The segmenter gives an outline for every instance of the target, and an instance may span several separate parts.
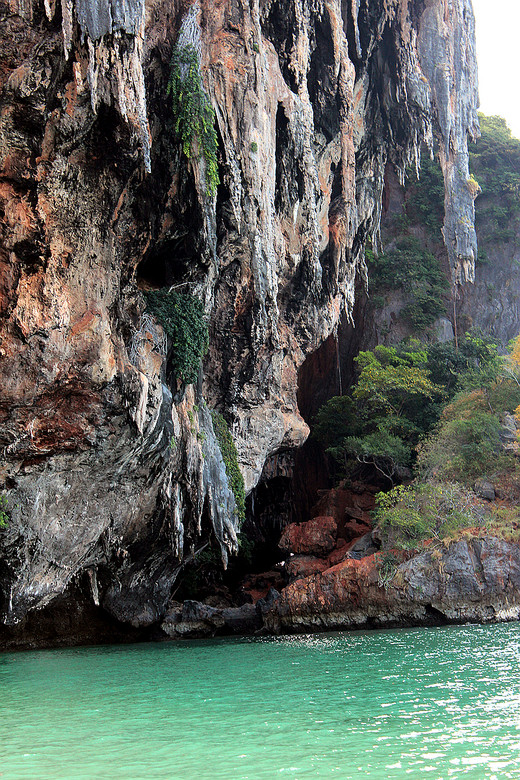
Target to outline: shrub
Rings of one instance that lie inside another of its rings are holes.
[[[510,542],[520,543],[520,512],[517,507],[499,506],[491,506],[489,516],[486,523],[486,530],[492,535],[503,539]]]
[[[376,498],[376,509],[374,517],[385,548],[415,549],[425,540],[434,539],[439,541],[460,528],[479,525],[483,523],[484,513],[480,506],[475,504],[474,498],[459,485],[451,483],[418,482],[407,486],[398,486],[386,493],[377,493]]]
[[[237,451],[227,423],[222,415],[216,411],[212,411],[212,417],[215,434],[217,438],[224,462],[230,486],[234,494],[238,517],[241,523],[245,518],[245,490],[243,477],[239,469]]]
[[[188,385],[196,381],[201,361],[208,344],[208,328],[204,313],[204,308],[202,302],[190,294],[184,294],[164,288],[156,291],[146,291],[144,295],[146,300],[147,309],[153,314],[163,327],[170,340],[171,354],[171,364],[174,374]]]
[[[495,381],[501,370],[501,361],[497,351],[497,346],[489,337],[467,332],[456,347],[454,341],[433,344],[428,347],[427,366],[433,381],[444,386],[448,398],[453,397],[455,393],[463,389],[468,390],[488,386]]]
[[[193,156],[195,143],[198,148],[198,153],[203,155],[205,163],[206,190],[208,196],[213,196],[216,192],[219,182],[217,155],[218,141],[215,129],[215,113],[203,86],[197,50],[192,44],[174,48],[171,64],[171,73],[167,91],[172,99],[172,105],[175,118],[175,131],[180,140],[183,152],[189,160]]]
[[[470,151],[470,167],[481,185],[482,193],[476,203],[476,223],[481,239],[504,242],[509,242],[515,238],[514,222],[520,215],[520,140],[513,137],[505,120],[497,116],[489,117],[479,114],[481,136]]]
[[[373,351],[360,352],[356,360],[360,373],[358,381],[350,397],[336,397],[329,400],[318,412],[313,433],[339,464],[347,467],[349,458],[372,466],[391,481],[398,470],[398,466],[409,466],[413,459],[413,450],[425,428],[435,422],[438,416],[434,409],[443,392],[441,387],[431,382],[427,368],[427,353],[422,345],[415,342],[406,346],[394,347],[377,346]]]
[[[391,581],[394,578],[397,568],[401,562],[401,558],[392,551],[382,551],[375,554],[375,558],[379,576],[379,584],[386,587]]]
[[[487,408],[485,395],[483,390],[457,396],[453,403],[447,406],[442,415],[437,431],[421,445],[418,463],[419,469],[427,475],[439,479],[455,480],[469,485],[478,477],[492,475],[503,467],[506,456],[501,453],[500,434],[501,427],[499,416]]]

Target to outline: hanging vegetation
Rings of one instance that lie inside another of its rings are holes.
[[[238,465],[238,459],[236,447],[227,423],[222,415],[216,411],[212,411],[212,417],[215,434],[217,438],[224,462],[230,486],[234,494],[238,517],[241,523],[245,518],[245,496],[244,481]]]
[[[204,306],[200,300],[189,294],[163,289],[154,291],[148,291],[144,293],[148,309],[162,325],[169,339],[169,346],[171,350],[171,366],[176,376],[188,384],[193,383],[197,380],[200,363],[208,345],[208,328],[204,312]]]
[[[175,132],[181,143],[183,152],[188,159],[202,156],[205,164],[206,193],[210,197],[215,195],[219,181],[217,156],[218,142],[215,127],[215,113],[203,85],[200,67],[200,58],[197,48],[191,43],[175,46],[171,64],[171,74],[167,90],[172,99],[172,106],[175,119]]]

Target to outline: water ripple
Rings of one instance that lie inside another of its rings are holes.
[[[0,780],[130,780],[221,780],[257,780],[321,778],[425,779],[503,780],[520,777],[520,625],[468,626],[153,645],[90,648],[0,655]]]

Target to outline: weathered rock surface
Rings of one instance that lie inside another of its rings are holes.
[[[337,540],[337,524],[333,517],[327,516],[319,516],[301,524],[290,524],[284,531],[279,543],[280,548],[284,551],[304,555],[324,556],[333,550]]]
[[[455,278],[471,278],[474,252],[471,193],[466,186],[466,134],[476,132],[476,81],[472,11],[470,0],[379,0],[363,5],[332,0],[201,1],[200,7],[184,0],[119,3],[64,1],[60,21],[51,2],[1,3],[0,104],[0,383],[1,490],[9,500],[10,524],[0,536],[0,604],[5,642],[32,642],[31,613],[64,603],[73,592],[111,616],[115,625],[142,628],[160,624],[185,561],[212,539],[225,559],[236,547],[237,514],[209,414],[198,389],[185,392],[169,369],[169,346],[160,326],[146,314],[140,288],[180,285],[204,301],[210,324],[210,348],[204,365],[203,392],[209,406],[222,410],[231,425],[248,491],[257,483],[267,457],[302,444],[308,432],[297,406],[297,372],[303,361],[334,330],[342,312],[352,311],[356,276],[364,273],[364,241],[370,233],[377,240],[385,164],[391,161],[401,172],[416,154],[422,140],[436,136],[441,144],[447,192],[446,240]],[[188,13],[200,51],[203,81],[216,112],[221,182],[216,198],[207,198],[202,165],[181,155],[166,90],[172,47]]]
[[[375,555],[358,560],[349,559],[323,572],[293,582],[284,589],[276,606],[265,617],[266,627],[273,632],[288,632],[363,627],[418,625],[424,623],[513,620],[520,618],[520,545],[493,538],[474,539],[457,541],[441,551],[427,551],[398,566],[393,577],[382,585]]]
[[[249,603],[237,608],[216,608],[194,601],[185,601],[183,605],[179,605],[177,609],[168,611],[160,627],[168,638],[199,638],[213,636],[217,634],[251,634],[263,627],[261,608]]]

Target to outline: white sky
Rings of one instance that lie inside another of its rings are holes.
[[[479,73],[480,111],[488,115],[499,115],[504,117],[516,137],[520,139],[520,0],[472,0],[475,14]]]

